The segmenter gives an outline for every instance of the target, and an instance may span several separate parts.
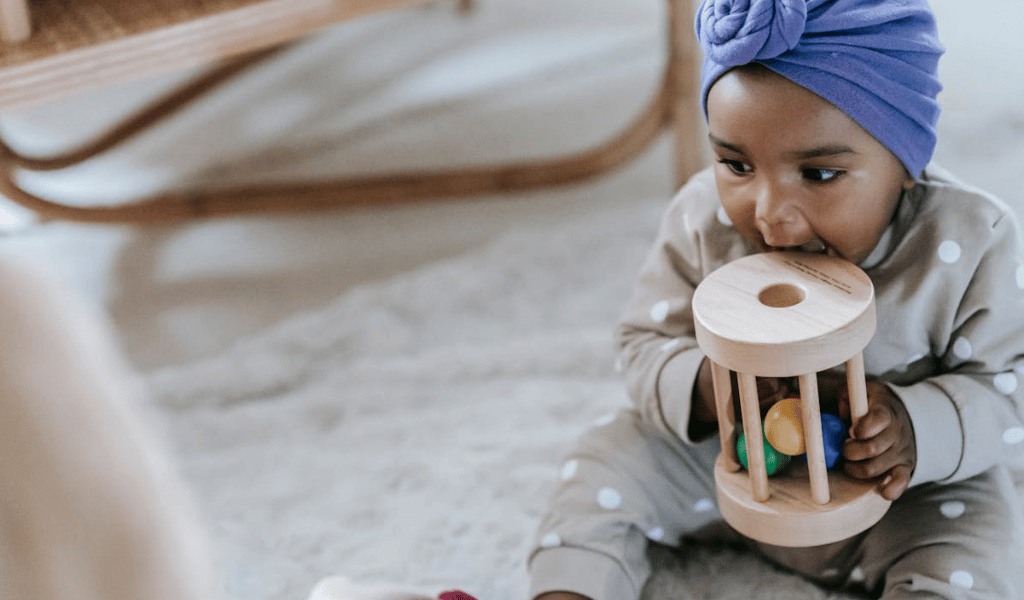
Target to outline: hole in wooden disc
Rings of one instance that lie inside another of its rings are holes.
[[[775,308],[784,308],[793,306],[803,301],[806,296],[806,292],[799,286],[787,283],[782,283],[778,284],[774,284],[764,288],[758,295],[759,301],[764,305]]]

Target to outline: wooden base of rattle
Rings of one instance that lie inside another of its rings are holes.
[[[890,503],[876,492],[877,482],[853,480],[839,471],[827,471],[816,373],[845,364],[853,423],[868,412],[862,351],[876,331],[873,288],[866,274],[853,264],[835,257],[784,252],[751,255],[728,264],[709,275],[695,290],[693,305],[697,342],[711,362],[722,451],[716,462],[715,477],[720,509],[725,520],[741,534],[772,545],[799,547],[822,545],[851,537],[873,525],[886,513]],[[806,464],[793,464],[785,474],[768,479],[763,445],[746,444],[748,469],[743,472],[736,453],[737,426],[730,371],[737,374],[742,428],[747,440],[762,440],[762,421],[755,377],[799,377]]]
[[[814,503],[807,495],[808,471],[805,465],[793,465],[783,474],[771,479],[771,495],[767,501],[759,502],[753,499],[748,475],[745,471],[731,471],[721,458],[715,464],[715,477],[719,507],[723,517],[733,528],[747,536],[769,544],[791,547],[805,547],[822,545],[852,537],[878,521],[888,510],[890,503],[876,492],[877,482],[858,481],[833,471],[827,473],[831,497],[825,506]]]

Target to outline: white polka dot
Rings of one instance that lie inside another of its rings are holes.
[[[712,500],[704,498],[700,500],[693,505],[693,510],[698,513],[707,512],[711,511],[715,509],[715,504]]]
[[[731,226],[733,224],[730,218],[724,208],[720,207],[717,212],[717,218],[720,223],[727,226]]]
[[[598,498],[598,505],[607,510],[613,510],[619,508],[622,503],[622,496],[615,488],[606,487],[599,490],[597,500]]]
[[[660,347],[661,351],[666,352],[670,351],[682,345],[682,340],[678,338],[674,338],[666,342]]]
[[[966,509],[966,507],[964,503],[960,501],[946,501],[940,507],[940,511],[943,516],[950,519],[955,519],[963,515]]]
[[[863,582],[865,579],[865,573],[860,566],[854,568],[850,574],[850,580],[854,582]]]
[[[1007,372],[998,374],[994,377],[993,382],[997,390],[1004,394],[1009,395],[1016,391],[1018,386],[1018,382],[1016,374],[1012,372]]]
[[[660,527],[655,527],[646,532],[646,536],[650,539],[656,541],[661,541],[664,537],[664,530]]]
[[[966,360],[971,358],[973,354],[973,347],[969,340],[963,337],[958,337],[953,346],[953,351],[956,356],[961,359]]]
[[[622,373],[624,369],[624,363],[621,358],[617,358],[614,362],[614,371],[617,373]]]
[[[615,420],[616,416],[614,413],[610,413],[599,417],[595,419],[591,424],[595,427],[602,427],[611,423]]]
[[[551,548],[556,547],[561,545],[561,538],[557,533],[553,532],[549,532],[541,539],[540,545],[545,548]]]
[[[657,323],[664,323],[668,316],[670,306],[668,300],[663,300],[658,302],[651,307],[650,314],[651,319]]]
[[[1015,445],[1024,442],[1024,428],[1019,427],[1016,427],[1005,430],[1002,436],[1004,442],[1009,445]]]
[[[573,459],[564,463],[560,472],[561,481],[567,481],[573,478],[578,471],[579,461],[575,459]]]
[[[1016,281],[1018,288],[1024,290],[1024,261],[1020,265],[1019,263],[1016,273]]]
[[[908,359],[907,363],[912,364],[924,358],[926,354],[922,353],[916,353]]]
[[[938,251],[939,258],[944,262],[948,264],[954,264],[961,258],[961,247],[957,242],[950,240],[946,240],[940,244]]]
[[[821,576],[827,578],[832,578],[840,575],[839,569],[835,568],[829,568],[822,571]]]
[[[972,575],[965,571],[959,570],[954,572],[950,575],[949,582],[950,584],[956,587],[964,589],[972,589],[974,584],[974,579]]]

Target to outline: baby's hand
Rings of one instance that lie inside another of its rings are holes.
[[[914,431],[907,411],[902,402],[882,383],[875,381],[867,381],[868,413],[850,431],[851,436],[844,445],[845,472],[855,478],[864,480],[882,477],[878,489],[880,494],[888,500],[896,500],[906,491],[916,464],[916,449]]]

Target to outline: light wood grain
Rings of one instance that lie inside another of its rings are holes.
[[[29,38],[31,34],[31,18],[28,5],[28,0],[0,0],[0,41],[7,43],[21,42]]]
[[[751,493],[754,501],[763,502],[769,499],[770,493],[768,482],[762,432],[762,422],[760,413],[756,383],[754,376],[746,373],[738,373],[738,378],[743,426],[746,441],[747,459],[748,464],[747,469],[751,485]]]
[[[120,82],[199,65],[272,46],[310,34],[332,24],[362,16],[424,3],[430,0],[35,0],[31,5],[34,33],[22,43],[5,45],[0,52],[0,111],[46,102]]]
[[[850,400],[850,407],[852,424],[855,425],[868,413],[868,403],[866,389],[865,370],[862,352],[858,353],[846,363],[847,373],[848,392]]]
[[[812,373],[799,376],[799,381],[803,429],[807,463],[809,473],[810,495],[815,504],[824,505],[829,502],[830,496],[824,447],[817,379],[817,373]]]
[[[862,417],[867,408],[862,352],[876,329],[873,286],[865,273],[852,264],[834,257],[786,252],[757,254],[731,262],[707,276],[699,285],[692,300],[697,342],[713,364],[713,380],[723,448],[714,468],[722,517],[741,533],[767,543],[785,546],[812,546],[838,541],[871,527],[886,511],[890,503],[879,495],[874,481],[857,481],[826,468],[817,372],[845,363],[854,420]],[[807,463],[788,467],[789,471],[768,481],[760,442],[762,418],[755,377],[799,376],[801,415]],[[736,372],[740,395],[742,424],[747,439],[748,471],[736,470],[731,441],[734,417],[731,397],[730,370]]]
[[[720,365],[711,361],[713,387],[716,403],[716,411],[719,428],[720,441],[722,449],[721,453],[725,460],[726,468],[732,471],[737,471],[742,468],[738,460],[736,433],[736,424],[733,416],[735,411],[730,372]]]
[[[855,480],[835,471],[828,471],[829,488],[832,492],[830,502],[825,505],[816,504],[807,493],[808,472],[805,465],[791,463],[786,472],[771,479],[772,492],[769,501],[759,503],[752,498],[749,478],[745,472],[730,472],[720,457],[716,463],[715,478],[719,508],[724,519],[740,533],[763,542],[779,546],[796,547],[816,546],[843,540],[859,533],[877,522],[888,510],[890,504],[876,492],[877,482]]]
[[[873,289],[867,276],[853,264],[832,257],[788,252],[774,252],[754,255],[734,262],[712,273],[702,281],[693,298],[697,341],[707,356],[731,370],[760,376],[787,377],[822,371],[843,363],[867,344],[874,334],[875,318]],[[798,290],[805,295],[803,300],[789,307],[769,306],[760,296],[763,292],[768,300],[783,301],[782,293],[772,296],[771,291]]]
[[[669,64],[679,67],[666,72],[666,95],[668,99],[675,161],[675,174],[677,183],[681,185],[708,163],[705,120],[701,106],[700,89],[700,67],[703,56],[691,23],[695,7],[694,0],[669,0],[667,7],[668,14]]]

